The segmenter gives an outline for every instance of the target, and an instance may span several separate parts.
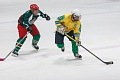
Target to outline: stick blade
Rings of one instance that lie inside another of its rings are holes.
[[[110,62],[105,62],[106,65],[113,64],[113,61],[108,61]]]
[[[4,58],[0,58],[0,61],[4,61]]]

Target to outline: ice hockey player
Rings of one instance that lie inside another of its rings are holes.
[[[55,44],[57,44],[57,47],[62,49],[61,50],[63,53],[65,51],[64,40],[65,34],[67,34],[72,37],[72,38],[76,40],[76,42],[68,38],[71,42],[72,46],[72,51],[74,55],[75,58],[80,59],[83,57],[79,54],[78,47],[79,46],[81,45],[80,37],[81,29],[81,24],[80,20],[81,18],[81,14],[79,10],[78,9],[74,9],[71,13],[72,14],[66,14],[61,16],[56,19],[55,23],[57,27],[56,29],[55,38]]]
[[[37,51],[39,48],[39,46],[37,44],[40,38],[40,33],[38,29],[37,28],[34,23],[37,19],[39,17],[45,18],[48,22],[50,19],[50,17],[46,14],[44,14],[40,9],[39,11],[39,7],[35,4],[31,4],[30,6],[30,10],[26,11],[24,14],[19,17],[18,22],[18,26],[19,38],[16,43],[16,45],[19,45],[17,46],[16,46],[12,53],[12,57],[13,56],[17,57],[18,56],[18,52],[24,43],[27,37],[25,38],[23,39],[24,36],[27,34],[28,31],[33,37],[32,41],[32,45]],[[22,43],[19,43],[20,40],[21,42]],[[24,40],[21,41],[21,39],[22,39]]]

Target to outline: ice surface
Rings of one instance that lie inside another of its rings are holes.
[[[19,51],[20,56],[16,58],[11,56],[10,56],[4,62],[0,62],[0,80],[120,80],[120,36],[120,4],[120,0],[50,0],[16,0],[0,0],[0,11],[1,9],[0,16],[0,45],[1,43],[0,50],[0,56],[1,58],[6,56],[14,47],[15,41],[16,41],[18,37],[17,28],[17,20],[19,16],[27,10],[29,9],[29,5],[32,3],[37,3],[42,11],[50,15],[51,17],[51,21],[47,21],[41,18],[38,19],[35,24],[36,24],[41,33],[41,39],[39,43],[39,45],[41,49],[37,52],[32,48],[31,43],[32,38],[30,34],[27,39],[27,40],[23,46],[20,52]],[[77,8],[81,11],[82,15],[82,20],[81,18],[82,26],[82,32],[81,36],[82,44],[87,48],[91,50],[91,51],[102,59],[106,61],[114,61],[114,65],[106,65],[102,63],[93,56],[86,51],[80,47],[80,53],[83,57],[83,60],[75,60],[71,61],[69,60],[74,59],[73,55],[71,51],[71,45],[69,41],[65,37],[65,43],[66,51],[63,53],[58,49],[54,43],[54,35],[55,27],[54,22],[57,17],[66,13],[70,13],[72,9],[74,9]]]

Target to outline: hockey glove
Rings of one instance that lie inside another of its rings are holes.
[[[32,28],[31,27],[27,27],[29,28],[26,28],[29,33],[31,33],[32,32]]]
[[[44,14],[45,17],[48,22],[50,20],[50,16],[49,16],[46,14]]]
[[[65,27],[62,26],[58,27],[58,32],[62,34],[63,36],[65,33],[64,28]]]
[[[77,46],[80,46],[81,45],[81,41],[77,40],[76,43]]]

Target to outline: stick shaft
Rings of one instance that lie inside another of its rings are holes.
[[[82,45],[80,46],[83,48],[94,56],[98,59],[104,63],[106,63],[104,61],[94,54],[89,50]]]
[[[22,43],[23,39],[30,33],[28,33],[23,37],[24,38],[19,41],[19,42],[11,52],[9,52],[9,54],[3,59],[5,60],[13,51],[20,43],[21,41]]]
[[[104,61],[94,54],[89,50],[82,45],[80,46],[90,53],[95,57],[101,61],[101,62],[106,63]],[[76,40],[71,37],[67,34],[64,34],[72,40],[76,42]]]

